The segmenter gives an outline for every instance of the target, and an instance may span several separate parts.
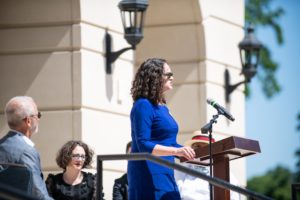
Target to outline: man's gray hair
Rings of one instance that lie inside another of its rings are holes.
[[[34,114],[35,109],[34,105],[35,105],[33,98],[32,98],[28,96],[16,96],[9,100],[5,108],[5,114],[7,122],[9,127],[13,129],[19,127],[23,119],[30,116]]]

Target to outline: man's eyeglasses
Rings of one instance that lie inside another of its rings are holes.
[[[167,77],[169,80],[172,76],[173,78],[173,73],[171,72],[166,73],[162,74]]]
[[[35,115],[30,115],[30,117],[37,117],[39,120],[42,116],[41,112],[37,112],[39,113]]]
[[[72,154],[72,159],[75,160],[81,160],[79,159],[84,160],[86,159],[86,156],[82,154]]]

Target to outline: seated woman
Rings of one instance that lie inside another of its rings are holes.
[[[56,200],[66,200],[70,199],[75,200],[88,200],[95,199],[96,193],[96,179],[94,174],[82,171],[85,168],[90,167],[92,160],[94,152],[84,142],[71,140],[64,144],[57,154],[56,161],[58,166],[63,169],[63,172],[55,175],[51,174],[47,177],[46,182],[47,189],[50,195]]]

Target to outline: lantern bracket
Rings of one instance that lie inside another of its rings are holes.
[[[112,71],[112,63],[115,62],[118,57],[123,53],[129,50],[135,50],[136,45],[143,39],[143,30],[144,24],[145,12],[148,6],[148,0],[123,0],[119,2],[118,6],[121,12],[121,15],[124,32],[124,36],[126,40],[131,46],[127,47],[115,52],[111,52],[112,44],[112,39],[110,35],[106,29],[105,38],[105,47],[106,53],[105,51],[106,63],[106,73],[111,75]]]
[[[239,44],[238,46],[240,51],[240,55],[242,68],[241,74],[243,74],[245,78],[246,79],[242,81],[232,85],[230,83],[230,75],[228,69],[225,70],[225,78],[224,76],[225,82],[225,97],[226,103],[230,103],[230,95],[236,88],[242,84],[249,83],[252,78],[256,75],[258,63],[259,63],[259,57],[260,51],[263,46],[260,41],[257,40],[254,34],[254,27],[251,25],[248,26],[246,34],[244,38]]]
[[[249,83],[250,81],[251,80],[246,78],[244,81],[241,81],[235,84],[231,85],[230,82],[230,75],[228,70],[226,68],[225,73],[225,98],[227,103],[230,102],[230,95],[236,88],[242,84]]]
[[[112,72],[112,63],[114,63],[119,56],[125,52],[129,50],[135,50],[135,46],[133,45],[130,47],[124,48],[118,51],[114,52],[111,51],[111,47],[112,39],[110,34],[106,31],[105,37],[106,51],[106,72],[107,74],[111,74]]]

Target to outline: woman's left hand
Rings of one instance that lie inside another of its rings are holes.
[[[187,146],[184,147],[176,148],[175,153],[174,151],[175,156],[185,157],[185,158],[189,160],[193,160],[195,157],[195,152],[191,147]]]

